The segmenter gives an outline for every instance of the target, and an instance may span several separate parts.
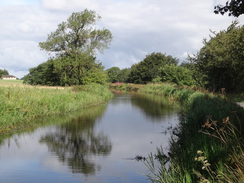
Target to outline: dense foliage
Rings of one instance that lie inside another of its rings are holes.
[[[88,55],[83,55],[79,54],[81,55],[76,55],[64,57],[59,57],[55,59],[51,59],[44,63],[43,63],[36,67],[29,70],[30,73],[24,78],[24,82],[29,84],[36,85],[64,86],[67,85],[78,85],[94,83],[105,84],[107,80],[107,76],[101,64],[96,62],[95,57]]]
[[[114,67],[110,68],[106,70],[108,75],[109,81],[109,82],[113,83],[118,82],[127,82],[129,74],[130,74],[130,69],[126,68],[125,69],[121,69],[117,67]]]
[[[201,80],[203,80],[205,84],[205,87],[212,91],[218,91],[224,88],[228,92],[240,92],[244,91],[244,26],[238,26],[236,21],[225,30],[218,33],[212,33],[215,35],[209,39],[211,40],[204,40],[204,45],[196,56],[191,59],[195,66],[195,73],[200,73]]]
[[[97,51],[101,52],[108,47],[112,39],[112,33],[107,29],[97,29],[93,26],[101,17],[94,12],[87,9],[81,12],[73,13],[66,21],[59,24],[57,30],[48,35],[46,42],[38,43],[41,49],[50,53],[54,53],[55,57],[51,58],[46,62],[34,68],[30,69],[30,73],[25,78],[25,83],[47,85],[73,85],[88,84],[93,82],[102,84],[106,82],[107,78],[102,66],[96,60],[95,55]]]
[[[0,78],[4,75],[9,75],[8,71],[4,69],[2,69],[4,70],[0,69]]]
[[[163,54],[159,52],[157,53],[152,53],[146,56],[146,58],[142,61],[138,63],[133,65],[131,68],[131,72],[129,75],[128,81],[132,83],[141,84],[145,84],[150,82],[161,75],[160,68],[170,64],[177,65],[178,61],[178,59],[171,57],[173,56]]]
[[[193,71],[185,67],[171,64],[172,65],[166,65],[165,67],[161,67],[160,69],[161,73],[161,81],[166,82],[172,83],[183,86],[183,85],[188,86],[193,86],[197,85],[196,81],[193,78]]]

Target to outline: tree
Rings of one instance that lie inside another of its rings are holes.
[[[94,28],[95,22],[102,18],[94,12],[86,9],[81,12],[73,13],[66,21],[59,24],[57,30],[48,35],[47,41],[38,43],[41,49],[49,53],[53,53],[56,55],[48,61],[35,68],[30,69],[30,73],[25,78],[26,82],[31,84],[54,85],[76,85],[87,84],[91,82],[105,83],[107,78],[103,70],[101,63],[97,62],[95,55],[98,52],[103,52],[104,49],[108,47],[112,39],[112,35],[110,31],[104,28],[102,30]],[[88,78],[91,77],[95,77],[94,71],[97,71],[96,78]],[[104,78],[104,81],[100,80]],[[97,75],[100,74],[100,77]]]
[[[107,29],[100,30],[93,27],[96,22],[102,18],[93,11],[85,9],[84,11],[80,12],[75,12],[68,18],[66,22],[59,23],[57,30],[48,35],[46,42],[40,42],[39,44],[40,48],[48,52],[53,52],[60,55],[66,55],[84,53],[95,54],[96,51],[102,52],[106,47],[107,49],[112,39],[112,33]]]
[[[55,64],[53,59],[48,60],[48,61],[41,64],[36,67],[29,69],[29,74],[23,77],[24,83],[34,85],[48,85],[52,86],[57,85],[61,85],[60,82],[60,77],[59,73],[56,73],[55,70]]]
[[[244,12],[244,4],[243,0],[230,0],[232,1],[227,1],[225,6],[221,5],[218,5],[214,7],[214,13],[219,14],[219,13],[223,15],[228,12],[229,12],[228,16],[233,16],[237,17],[243,14]]]
[[[129,70],[131,69],[125,68],[121,70],[120,71],[118,74],[118,81],[121,82],[126,83],[128,80],[129,75],[131,71]]]
[[[183,86],[183,85],[190,86],[194,86],[197,84],[195,80],[193,78],[193,74],[192,70],[188,69],[188,68],[176,65],[170,64],[172,65],[167,65],[164,67],[160,68],[161,74],[162,74],[161,77],[162,78],[161,81],[166,82],[172,83]]]
[[[218,33],[214,33],[214,36],[210,37],[210,41],[204,40],[204,45],[196,56],[193,58],[197,71],[205,76],[203,78],[206,82],[205,86],[209,89],[213,91],[218,91],[222,88],[224,88],[229,92],[244,92],[244,30],[244,26],[237,26],[238,22],[234,22],[225,30]]]
[[[168,55],[168,56],[159,52],[157,53],[152,53],[146,56],[146,58],[142,61],[136,64],[135,64],[131,67],[131,71],[129,75],[128,81],[132,83],[143,84],[149,83],[150,82],[155,78],[159,76],[160,76],[160,72],[159,68],[162,67],[163,67],[168,64],[172,64],[177,65],[178,61],[178,59],[171,57],[173,56]]]
[[[0,69],[0,78],[4,75],[9,75],[8,71],[4,69],[2,69],[4,70]]]
[[[114,67],[110,68],[106,70],[108,75],[109,81],[110,82],[112,83],[119,82],[118,76],[120,72],[121,71],[119,67]]]

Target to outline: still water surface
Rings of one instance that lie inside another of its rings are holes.
[[[177,112],[174,108],[173,103],[162,97],[153,96],[131,95],[124,94],[115,96],[107,105],[97,106],[82,110],[77,114],[73,114],[62,116],[50,117],[44,120],[47,125],[30,132],[14,135],[10,138],[0,142],[0,183],[41,183],[45,182],[60,183],[97,183],[120,183],[124,182],[143,183],[149,182],[145,174],[149,173],[144,163],[135,161],[134,157],[137,155],[147,156],[150,152],[156,152],[156,148],[161,146],[166,149],[168,144],[170,133],[166,133],[172,126],[174,127],[178,122]]]

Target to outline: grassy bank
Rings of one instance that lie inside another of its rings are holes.
[[[149,176],[153,183],[154,182],[181,183],[202,182],[244,182],[244,144],[243,140],[244,134],[244,109],[235,103],[230,101],[224,97],[211,94],[205,91],[200,91],[189,88],[185,88],[167,84],[161,85],[147,85],[139,89],[139,92],[160,95],[164,95],[179,101],[183,106],[180,117],[181,121],[179,127],[172,132],[175,136],[171,141],[170,153],[168,154],[160,150],[156,156],[162,166],[157,170],[155,170],[154,163],[155,159],[151,156],[147,164],[153,175]],[[170,158],[171,162],[169,169],[164,168],[165,157]]]
[[[113,92],[113,90],[117,91],[128,92],[137,92],[140,88],[146,86],[144,85],[134,84],[118,83],[113,83],[109,85],[109,87]]]
[[[108,88],[100,85],[89,85],[87,86],[79,86],[59,89],[51,88],[28,87],[18,86],[10,86],[0,87],[0,117],[1,115],[0,124],[0,133],[9,133],[36,125],[34,120],[38,117],[56,114],[62,114],[70,111],[74,111],[91,105],[95,105],[103,103],[113,96],[112,95]]]

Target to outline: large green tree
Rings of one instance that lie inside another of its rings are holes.
[[[72,15],[68,18],[66,22],[62,22],[55,31],[48,35],[47,41],[38,43],[41,49],[55,56],[47,62],[35,68],[30,69],[30,74],[26,76],[26,82],[31,84],[56,85],[72,85],[89,84],[89,82],[104,83],[107,79],[106,75],[101,63],[97,62],[95,55],[97,52],[101,52],[108,47],[112,39],[112,34],[107,28],[99,29],[95,28],[95,23],[102,18],[94,12],[96,11],[90,11],[86,9],[84,11],[72,13]]]
[[[68,18],[66,22],[62,22],[55,31],[48,35],[47,41],[39,43],[40,48],[48,52],[53,52],[57,54],[66,55],[84,53],[94,54],[97,51],[102,52],[106,47],[107,49],[112,39],[112,34],[109,30],[104,28],[101,30],[94,27],[96,22],[102,18],[93,11],[85,9],[84,11],[80,12],[75,12]]]
[[[196,56],[192,59],[195,64],[196,71],[202,74],[202,79],[205,80],[205,86],[209,89],[213,91],[217,91],[224,87],[228,92],[239,92],[244,91],[244,26],[238,26],[238,22],[234,22],[225,30],[219,32],[210,37],[210,40],[204,40],[204,45]]]
[[[178,59],[171,57],[173,56],[163,54],[159,52],[155,53],[155,52],[146,56],[146,58],[142,61],[136,64],[135,64],[131,67],[131,71],[129,75],[128,81],[132,83],[143,84],[149,83],[150,82],[161,75],[160,68],[165,66],[166,65],[170,64],[177,65],[178,63]]]
[[[112,83],[119,82],[118,76],[120,72],[121,71],[119,67],[114,67],[110,68],[106,70],[108,75],[109,81],[110,82]]]

